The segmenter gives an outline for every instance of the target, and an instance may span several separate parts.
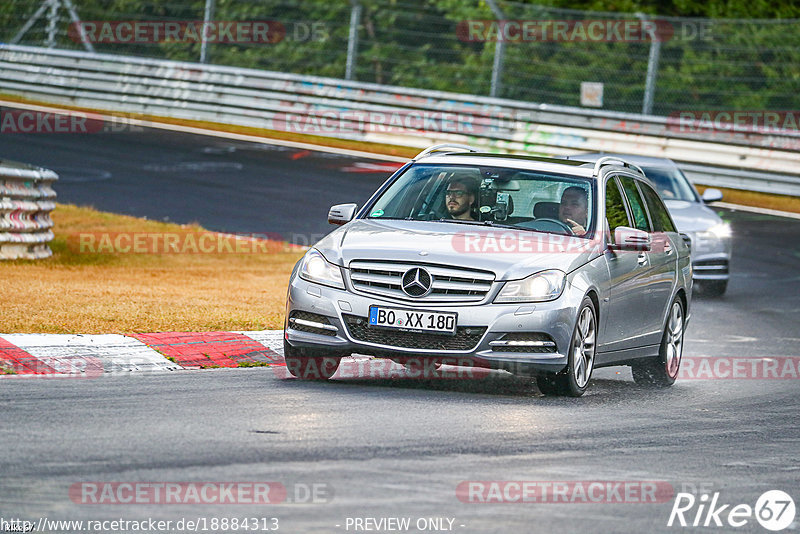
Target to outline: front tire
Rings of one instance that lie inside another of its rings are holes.
[[[284,356],[287,369],[294,377],[309,380],[329,380],[336,372],[340,363],[341,357],[314,355],[308,355],[307,350],[293,347],[284,340]]]
[[[578,317],[570,345],[567,368],[559,374],[548,373],[537,377],[537,385],[542,393],[546,395],[553,395],[579,397],[585,393],[593,370],[596,347],[597,333],[597,315],[593,301],[588,297],[584,297],[578,312]]]
[[[685,313],[681,298],[676,296],[671,305],[669,314],[664,329],[658,357],[646,360],[632,365],[632,373],[634,380],[637,384],[654,387],[668,387],[674,384],[679,372],[682,357],[685,323]]]

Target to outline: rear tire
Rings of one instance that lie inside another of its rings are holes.
[[[309,380],[329,380],[336,372],[340,363],[341,357],[314,355],[309,355],[306,349],[294,348],[289,343],[284,340],[284,356],[287,369],[294,377]]]
[[[550,373],[537,376],[537,385],[542,393],[546,395],[553,395],[579,397],[585,393],[593,370],[597,336],[597,316],[594,304],[589,297],[584,297],[580,307],[568,354],[568,364],[566,370],[556,374]]]
[[[685,316],[683,304],[681,298],[676,296],[671,305],[669,314],[664,329],[658,357],[650,358],[632,365],[632,374],[635,382],[641,385],[653,387],[668,387],[674,384],[679,372],[682,356],[685,325]]]

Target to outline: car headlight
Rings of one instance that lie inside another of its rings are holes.
[[[299,269],[299,276],[308,281],[341,289],[345,288],[341,270],[339,267],[327,261],[323,255],[317,250],[312,248],[306,254],[301,261]]]
[[[565,273],[559,270],[547,270],[532,275],[522,280],[507,282],[493,302],[498,303],[539,302],[553,300],[560,296],[565,286],[566,278]]]
[[[730,238],[732,234],[731,228],[728,223],[720,223],[715,225],[708,229],[705,233],[708,235],[712,235],[720,239]]]

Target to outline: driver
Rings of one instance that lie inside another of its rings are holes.
[[[456,174],[450,180],[447,187],[445,200],[446,208],[450,217],[454,219],[467,220],[475,220],[472,213],[472,209],[476,199],[477,181],[470,176]]]
[[[586,190],[581,187],[573,186],[564,190],[562,194],[558,215],[559,219],[570,227],[574,235],[581,236],[587,233],[586,227],[588,216],[588,194]]]

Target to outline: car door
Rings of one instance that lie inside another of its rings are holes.
[[[648,294],[648,307],[660,313],[651,315],[654,320],[645,339],[648,344],[658,344],[661,340],[664,319],[671,301],[673,291],[677,282],[679,245],[673,241],[678,234],[663,202],[653,188],[642,180],[637,180],[637,186],[643,197],[653,229],[651,250],[649,255],[652,271],[652,278]]]
[[[633,348],[641,345],[648,326],[642,311],[646,305],[646,293],[648,281],[648,258],[645,252],[606,249],[604,253],[609,273],[607,313],[601,329],[603,335],[598,347],[598,363],[603,363],[604,359],[602,353]],[[606,236],[612,244],[616,227],[625,226],[649,230],[649,222],[638,214],[644,215],[643,208],[639,205],[640,212],[633,212],[627,202],[616,176],[611,176],[606,183],[606,218],[610,235]]]
[[[659,344],[664,309],[660,304],[664,293],[670,290],[670,274],[673,270],[669,264],[670,260],[674,257],[674,246],[664,247],[664,234],[654,234],[646,204],[640,190],[639,186],[644,184],[630,176],[620,176],[620,182],[629,206],[636,228],[650,232],[652,243],[651,249],[642,255],[647,257],[642,274],[643,279],[643,305],[639,312],[643,326],[637,341],[637,346]],[[669,253],[665,254],[665,248]]]

